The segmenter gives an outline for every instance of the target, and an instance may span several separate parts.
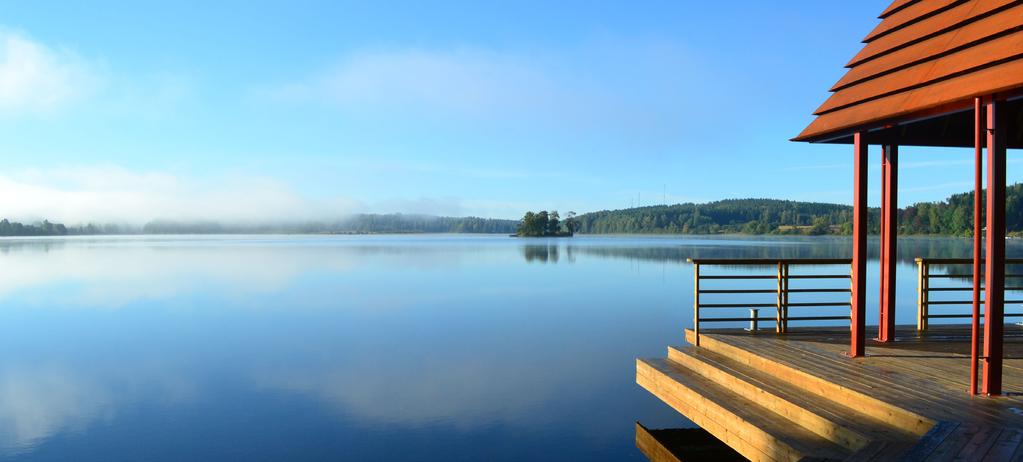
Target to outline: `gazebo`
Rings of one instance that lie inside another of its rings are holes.
[[[975,156],[975,192],[973,278],[973,367],[983,362],[981,393],[1001,395],[1005,274],[1005,226],[1006,150],[1023,146],[1023,2],[1006,0],[895,0],[881,15],[882,22],[864,38],[864,47],[848,62],[846,74],[831,88],[832,95],[815,111],[816,119],[793,140],[802,142],[849,144],[853,145],[854,167],[851,357],[863,356],[865,343],[868,145],[881,146],[881,288],[878,342],[894,341],[899,146],[973,147]],[[983,354],[979,354],[980,305],[983,305]],[[986,150],[986,201],[982,201],[982,170]],[[976,393],[976,372],[974,368],[970,392]],[[984,297],[980,297],[982,273]]]
[[[853,145],[854,170],[853,258],[689,258],[693,271],[693,325],[685,330],[686,344],[668,346],[666,358],[637,358],[636,383],[747,459],[769,461],[822,460],[1021,460],[1023,451],[1023,326],[1005,325],[1006,307],[1005,291],[1023,292],[1023,284],[1006,285],[1006,280],[1023,281],[1023,272],[1006,273],[1006,264],[1023,265],[1023,260],[1006,260],[1006,149],[1023,147],[1023,0],[895,0],[881,15],[880,24],[865,37],[863,49],[847,64],[848,71],[831,89],[833,94],[816,110],[816,118],[794,141]],[[974,148],[975,182],[973,259],[919,258],[917,329],[901,326],[896,338],[895,297],[899,146]],[[881,147],[881,284],[878,327],[866,326],[867,202],[868,145]],[[658,433],[637,425],[637,446],[656,461],[666,453],[655,443]],[[931,318],[971,319],[971,325],[926,325]],[[971,311],[928,313],[929,305],[971,307]],[[947,265],[972,266],[972,277]],[[955,293],[972,293],[972,298],[945,299]],[[976,396],[978,375],[982,375],[982,398]],[[965,374],[967,355],[971,356],[969,380]],[[1003,371],[1011,392],[1002,391]],[[986,157],[986,201],[982,197]],[[930,301],[930,291],[943,294]]]

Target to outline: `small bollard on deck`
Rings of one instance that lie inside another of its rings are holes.
[[[755,308],[750,308],[750,327],[744,330],[751,332],[756,333],[758,329],[758,321],[759,309]]]

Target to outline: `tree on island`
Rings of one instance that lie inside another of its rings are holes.
[[[565,221],[562,224],[558,211],[553,211],[549,212],[545,210],[535,213],[530,211],[525,214],[516,232],[516,236],[523,237],[565,237],[572,236],[578,228],[578,223],[575,219],[575,212],[569,212]]]

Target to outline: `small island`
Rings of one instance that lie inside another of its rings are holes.
[[[564,221],[561,221],[558,211],[553,211],[549,212],[545,210],[535,213],[530,211],[525,214],[518,227],[514,236],[521,237],[571,237],[579,228],[579,223],[574,212],[568,212]]]

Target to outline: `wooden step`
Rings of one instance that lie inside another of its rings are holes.
[[[859,451],[875,441],[914,443],[919,437],[824,397],[810,394],[801,389],[762,371],[751,368],[722,355],[695,346],[669,347],[668,355],[669,359],[734,392],[751,399],[760,405],[782,416],[816,434],[852,451]]]
[[[830,381],[813,373],[792,367],[761,355],[716,339],[711,335],[701,335],[699,348],[724,356],[735,362],[769,375],[796,387],[867,415],[892,427],[901,429],[914,435],[921,436],[927,433],[936,422],[920,415],[860,392]],[[693,330],[686,329],[686,338],[689,343],[695,343]]]
[[[756,461],[797,461],[806,458],[821,460],[842,460],[851,456],[853,451],[838,445],[798,425],[793,425],[791,421],[743,396],[690,370],[668,359],[637,359],[637,383],[747,458]]]

